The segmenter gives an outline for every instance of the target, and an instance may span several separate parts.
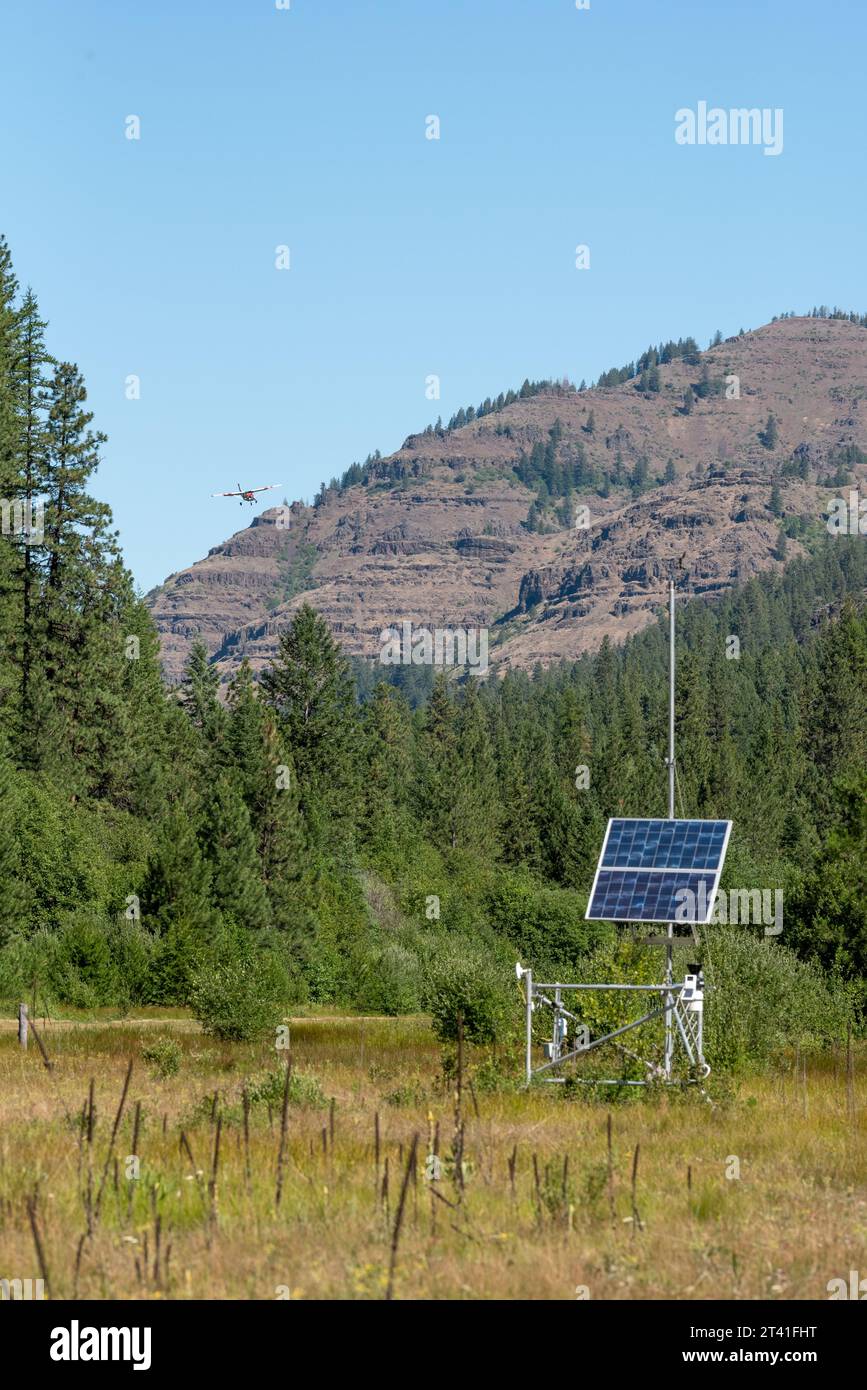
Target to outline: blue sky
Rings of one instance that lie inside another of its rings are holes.
[[[701,342],[819,302],[864,310],[864,118],[860,72],[867,34],[866,8],[855,0],[728,0],[725,4],[592,0],[588,12],[566,0],[293,0],[287,12],[268,0],[152,0],[138,4],[4,0],[0,132],[0,218],[22,283],[32,283],[49,324],[49,346],[84,371],[97,424],[110,435],[96,489],[113,507],[127,560],[143,589],[199,558],[250,517],[232,502],[209,499],[217,489],[280,481],[288,498],[311,497],[320,483],[377,448],[386,454],[429,421],[531,378],[567,374],[577,381],[632,358],[651,341],[692,332]],[[674,112],[703,100],[711,106],[784,109],[784,149],[776,158],[755,147],[678,146]],[[133,373],[141,379],[141,400],[126,400],[125,381]],[[276,246],[290,246],[291,270],[275,270]],[[428,374],[441,377],[441,401],[424,397]],[[577,244],[590,246],[590,270],[575,270]],[[129,115],[141,118],[141,140],[124,138]],[[424,138],[429,115],[440,117],[440,140]]]

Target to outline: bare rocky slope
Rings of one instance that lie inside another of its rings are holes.
[[[348,653],[378,658],[383,630],[406,621],[429,628],[488,627],[492,665],[499,670],[570,658],[597,646],[605,635],[617,641],[649,624],[664,595],[664,581],[682,559],[691,592],[709,596],[782,562],[778,551],[781,520],[771,509],[772,486],[779,486],[784,516],[818,529],[830,498],[846,491],[829,483],[844,455],[855,483],[867,476],[855,450],[867,449],[867,329],[846,320],[803,318],[783,319],[709,349],[696,364],[677,359],[659,368],[658,391],[642,390],[638,380],[582,391],[553,387],[449,432],[412,435],[394,455],[370,465],[363,483],[327,494],[319,506],[274,507],[147,596],[161,637],[166,679],[178,681],[193,640],[200,637],[225,676],[247,655],[256,670],[268,661],[296,608],[306,600],[320,611]],[[539,442],[559,423],[558,457],[567,461],[582,451],[596,485],[571,497],[590,511],[585,528],[545,515],[548,532],[531,531],[526,524],[535,493],[515,476],[514,465]],[[700,382],[705,365],[719,393],[697,397],[687,412],[683,393]],[[641,493],[610,480],[630,474],[645,459],[650,483]],[[770,413],[777,422],[772,448],[761,438]],[[739,398],[718,390],[731,375],[738,377]],[[796,537],[787,541],[786,560],[802,552]]]

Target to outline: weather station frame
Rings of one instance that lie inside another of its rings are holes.
[[[631,1086],[700,1084],[712,1070],[704,1054],[704,975],[699,965],[690,965],[682,980],[675,981],[673,965],[674,920],[664,924],[665,935],[643,940],[641,945],[665,947],[664,978],[659,984],[535,982],[532,969],[516,964],[517,981],[523,982],[525,1002],[525,1083],[528,1088],[535,1080],[563,1084],[568,1080],[588,1085],[607,1086]],[[592,1040],[576,1011],[581,992],[627,992],[647,995],[647,1009],[641,1016]],[[668,775],[668,821],[676,822],[675,689],[676,670],[675,579],[668,581],[669,631],[669,684],[668,755],[665,761]],[[643,1078],[585,1077],[564,1074],[563,1067],[608,1044],[644,1068]],[[662,1018],[665,1023],[662,1061],[642,1056],[616,1040]],[[553,1036],[543,1044],[545,1060],[541,1065],[534,1062],[533,1017],[537,1007],[548,1007],[553,1013]],[[732,823],[725,821],[726,828],[708,904],[705,921],[709,918],[723,865]],[[609,821],[589,902],[589,917],[613,822]],[[577,1046],[567,1042],[571,1024]],[[697,922],[692,920],[693,940],[698,941]],[[675,1067],[676,1056],[687,1065]],[[568,1009],[564,996],[574,1005]]]

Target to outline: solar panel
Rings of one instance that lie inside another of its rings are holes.
[[[719,882],[731,827],[731,821],[613,818],[609,821],[586,914],[588,920],[705,923],[709,920]]]

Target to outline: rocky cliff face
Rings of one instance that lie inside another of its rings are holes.
[[[320,610],[349,653],[377,658],[383,629],[406,621],[424,627],[488,627],[492,662],[502,669],[572,657],[597,646],[605,635],[617,641],[651,622],[670,573],[686,571],[688,590],[709,596],[782,561],[776,557],[781,520],[771,509],[771,488],[778,483],[785,517],[800,516],[815,526],[837,488],[825,485],[846,449],[855,481],[867,476],[852,449],[867,449],[867,330],[845,320],[786,319],[712,348],[691,366],[679,359],[659,368],[659,391],[641,391],[637,382],[580,392],[551,389],[443,435],[412,435],[395,455],[372,466],[364,482],[327,497],[322,505],[271,509],[147,597],[161,636],[166,676],[178,680],[193,640],[200,637],[227,676],[245,655],[257,669],[269,660],[295,609],[306,600]],[[558,421],[558,456],[568,459],[581,452],[603,487],[573,494],[572,504],[588,508],[577,526],[558,523],[542,535],[525,524],[535,495],[513,472],[521,454],[546,441]],[[684,392],[701,381],[704,367],[716,382],[736,377],[739,396],[710,393],[685,410]],[[628,475],[642,459],[650,485],[638,495],[612,480]],[[771,448],[761,438],[770,413],[778,432]],[[797,540],[788,541],[787,558],[801,553]]]

